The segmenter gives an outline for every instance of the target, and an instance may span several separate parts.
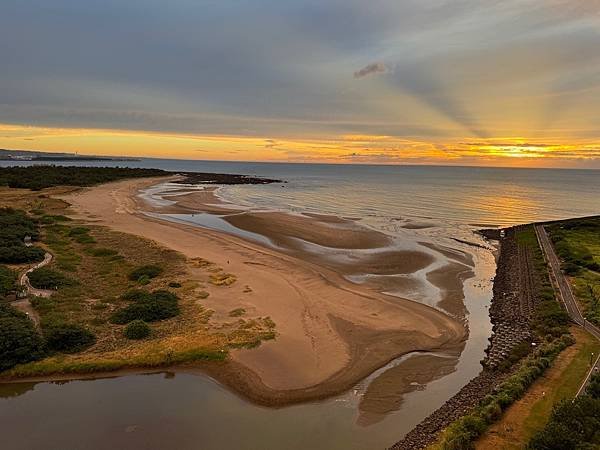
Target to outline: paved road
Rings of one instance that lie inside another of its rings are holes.
[[[584,328],[591,334],[600,340],[600,328],[597,327],[586,321],[577,303],[569,282],[561,270],[560,265],[560,260],[557,255],[545,229],[543,225],[535,225],[535,229],[538,241],[549,265],[553,279],[555,280],[555,284],[559,289],[559,293],[562,301],[566,308],[568,313],[573,321]],[[576,395],[579,396],[587,384],[593,372],[600,372],[600,355],[598,355],[587,376]]]

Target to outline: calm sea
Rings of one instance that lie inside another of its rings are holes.
[[[168,170],[180,170],[247,174],[281,179],[287,181],[286,185],[236,186],[227,188],[223,193],[224,197],[252,206],[301,211],[309,211],[364,218],[430,220],[468,224],[505,225],[596,214],[600,214],[600,171],[592,170],[487,168],[427,166],[390,166],[221,162],[160,159],[145,159],[133,162],[89,162],[80,164],[97,166],[110,165],[162,168]],[[1,165],[10,165],[3,161]]]

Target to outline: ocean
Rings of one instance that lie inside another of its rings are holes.
[[[401,219],[435,221],[447,223],[502,226],[588,215],[600,214],[600,170],[490,168],[478,167],[346,165],[200,161],[167,159],[142,159],[128,162],[83,162],[78,164],[90,166],[123,166],[206,172],[236,173],[282,179],[286,184],[230,186],[221,193],[226,198],[249,206],[305,212],[315,212],[368,219],[381,224]],[[0,166],[15,165],[3,160]]]

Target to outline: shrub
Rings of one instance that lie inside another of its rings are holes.
[[[150,334],[151,330],[148,324],[142,320],[134,320],[127,325],[124,332],[125,336],[129,339],[136,340],[142,339],[148,337]]]
[[[148,280],[154,278],[161,274],[163,270],[161,267],[154,265],[146,265],[138,267],[129,274],[129,279],[132,281],[140,281],[145,276]]]
[[[475,440],[484,432],[487,426],[497,420],[505,409],[522,396],[525,391],[544,371],[551,361],[565,348],[572,343],[572,338],[567,335],[549,344],[542,346],[525,359],[516,372],[495,388],[494,393],[487,396],[471,412],[452,423],[448,428],[441,442],[441,448],[445,450],[472,449]],[[550,447],[558,449],[562,447]],[[546,447],[535,447],[540,449]]]
[[[545,428],[536,434],[529,443],[527,448],[533,450],[560,450],[597,449],[600,445],[600,436],[598,432],[600,428],[600,399],[587,394],[570,401],[564,401],[555,406],[550,419]]]
[[[136,178],[166,175],[170,173],[157,169],[126,168],[116,167],[85,167],[67,166],[40,165],[36,166],[0,168],[0,185],[15,188],[25,188],[38,190],[53,186],[90,186],[101,183],[127,178]]]
[[[111,317],[111,322],[118,324],[126,324],[135,320],[142,320],[146,322],[152,322],[167,319],[175,316],[179,314],[179,307],[177,301],[178,299],[176,295],[168,291],[160,290],[144,295],[139,292],[129,293],[128,298],[133,299],[134,302],[118,311]]]
[[[0,265],[0,296],[4,296],[14,290],[16,282],[17,277],[15,271],[12,270],[5,266]]]
[[[15,264],[20,264],[32,262],[41,262],[44,258],[45,252],[43,249],[34,246],[28,247],[24,245],[4,246],[0,244],[0,263]]]
[[[9,305],[4,304],[0,304],[0,371],[8,369],[18,364],[33,361],[39,359],[44,356],[43,341],[41,337],[37,332],[31,320],[24,314]]]
[[[237,308],[230,311],[229,314],[230,317],[239,317],[245,314],[245,312],[246,312],[244,308]]]
[[[93,345],[96,340],[94,335],[88,330],[80,325],[71,323],[53,321],[44,323],[42,325],[47,348],[52,351],[68,353],[75,353],[83,350]]]
[[[131,289],[123,294],[121,298],[125,300],[134,301],[142,300],[143,299],[147,299],[151,294],[147,291],[139,289]]]
[[[181,283],[177,282],[170,282],[168,285],[169,287],[174,288],[180,288],[182,286]]]
[[[98,257],[109,257],[118,255],[118,251],[113,249],[107,248],[92,248],[87,252],[93,256]]]
[[[44,267],[35,270],[30,273],[29,276],[30,283],[36,288],[41,289],[54,289],[72,285],[74,284],[73,280],[69,279],[60,272]]]

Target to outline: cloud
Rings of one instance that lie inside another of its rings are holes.
[[[375,9],[363,0],[304,0],[298,3],[267,0],[232,2],[173,0],[167,5],[157,0],[106,0],[102,2],[53,1],[50,9],[46,0],[5,1],[0,18],[0,41],[12,44],[0,47],[0,87],[0,122],[72,128],[97,128],[204,134],[269,137],[278,141],[264,143],[265,148],[281,151],[281,141],[301,137],[327,140],[344,135],[407,137],[442,142],[518,137],[542,140],[600,138],[600,130],[593,120],[600,112],[600,63],[598,22],[599,0],[380,0]],[[106,34],[117,16],[127,25]]]
[[[368,65],[359,70],[354,72],[354,78],[359,79],[372,75],[377,74],[381,74],[385,73],[389,71],[388,67],[382,62],[376,62]]]

